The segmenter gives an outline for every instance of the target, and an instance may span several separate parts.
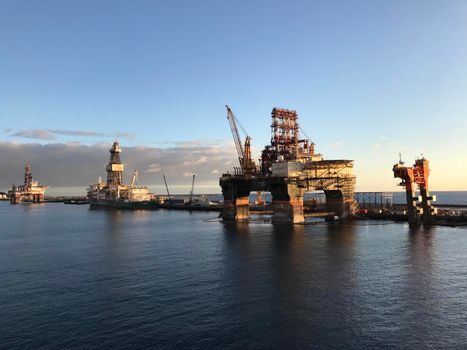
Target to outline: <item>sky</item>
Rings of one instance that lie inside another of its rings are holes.
[[[128,180],[134,167],[139,168],[140,182],[162,192],[162,171],[175,192],[189,192],[192,172],[197,174],[197,192],[219,192],[218,176],[235,165],[236,157],[224,107],[228,104],[251,137],[255,155],[270,141],[270,113],[274,106],[298,111],[300,124],[326,159],[354,159],[358,191],[383,191],[398,190],[391,168],[400,156],[409,164],[422,155],[430,160],[432,190],[467,190],[467,101],[467,1],[368,0],[314,1],[176,1],[98,1],[0,0],[0,190],[6,190],[13,181],[21,183],[25,161],[31,162],[34,177],[51,187],[50,194],[84,193],[84,188],[101,174],[104,178],[109,146],[116,138],[120,142]]]

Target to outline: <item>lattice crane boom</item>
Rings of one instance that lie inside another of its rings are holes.
[[[138,180],[138,171],[136,170],[134,170],[131,182],[131,186],[132,188],[136,186],[137,186]]]
[[[241,140],[237,125],[237,121],[232,111],[228,105],[226,105],[227,111],[227,118],[229,122],[232,134],[236,148],[240,165],[241,167],[243,164],[243,160],[245,155],[244,153],[244,149],[243,144]]]

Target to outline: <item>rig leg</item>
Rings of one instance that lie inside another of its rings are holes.
[[[327,190],[323,192],[325,192],[326,198],[326,207],[327,211],[334,213],[341,218],[346,218],[352,214],[355,209],[355,203],[352,196],[348,196],[349,198],[346,197],[341,190]]]
[[[20,198],[19,194],[12,194],[10,197],[10,203],[13,204],[18,204],[20,200]]]
[[[285,183],[274,187],[271,192],[273,197],[272,206],[273,204],[273,222],[278,223],[303,223],[305,220],[303,209],[303,197],[305,190],[302,188],[295,185]]]
[[[228,221],[248,221],[250,217],[249,214],[249,191],[240,191],[235,188],[223,188],[224,206],[220,216],[223,220]]]

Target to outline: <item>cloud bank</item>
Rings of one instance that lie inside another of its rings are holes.
[[[82,188],[82,194],[89,183],[96,182],[100,175],[104,180],[106,175],[105,166],[109,159],[110,144],[103,144],[87,145],[79,143],[51,143],[47,144],[27,143],[0,142],[0,189],[6,190],[13,182],[22,183],[25,162],[29,161],[32,167],[33,177],[46,185],[57,188],[73,187]],[[236,152],[231,142],[223,142],[216,144],[202,144],[195,141],[165,148],[141,146],[135,147],[126,147],[122,144],[122,161],[125,165],[125,178],[127,182],[136,168],[139,172],[139,183],[148,185],[159,192],[163,187],[162,172],[164,172],[171,187],[177,192],[187,192],[192,183],[190,178],[193,173],[197,174],[196,182],[198,186],[218,191],[218,177],[221,172],[231,171],[232,162],[236,160]]]
[[[116,132],[112,134],[108,133],[104,133],[91,131],[81,130],[57,129],[23,129],[12,133],[12,129],[8,129],[4,132],[8,133],[10,137],[15,137],[32,139],[41,140],[56,140],[58,136],[66,136],[89,137],[110,137],[126,139],[134,139],[134,134],[126,132]]]

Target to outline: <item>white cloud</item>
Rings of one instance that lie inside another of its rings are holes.
[[[159,172],[161,171],[160,164],[156,163],[154,163],[149,165],[147,170],[145,171],[148,173],[154,173]]]
[[[10,135],[10,136],[15,137],[44,140],[54,140],[55,136],[50,132],[46,130],[38,129],[24,129],[26,130],[21,130]]]
[[[330,145],[329,144],[329,148],[334,149],[338,149],[342,147],[343,145],[343,143],[341,142],[336,142],[334,143]]]
[[[134,139],[134,134],[127,132],[116,132],[113,134],[84,130],[57,129],[23,129],[13,133],[9,135],[12,137],[19,137],[32,139],[45,140],[56,140],[56,135],[63,136],[93,137],[117,138],[128,139]],[[4,131],[9,133],[13,130],[11,128]]]
[[[195,160],[184,161],[184,165],[195,165],[199,164],[204,163],[207,161],[207,157],[205,156],[203,156]]]
[[[103,143],[88,145],[79,142],[42,144],[34,143],[0,142],[0,191],[6,189],[11,186],[12,182],[20,183],[22,180],[25,162],[30,160],[34,178],[44,184],[56,188],[73,187],[82,188],[84,193],[86,186],[91,182],[96,181],[99,176],[105,177],[105,167],[109,158],[110,143]],[[236,159],[235,149],[225,144],[208,146],[176,147],[160,148],[147,146],[127,147],[121,142],[122,149],[121,158],[125,165],[125,181],[129,181],[133,169],[140,170],[139,183],[158,186],[163,185],[162,172],[166,175],[167,179],[171,186],[190,186],[191,182],[186,179],[196,173],[198,183],[217,188],[218,177],[216,171],[230,171],[232,162]]]

